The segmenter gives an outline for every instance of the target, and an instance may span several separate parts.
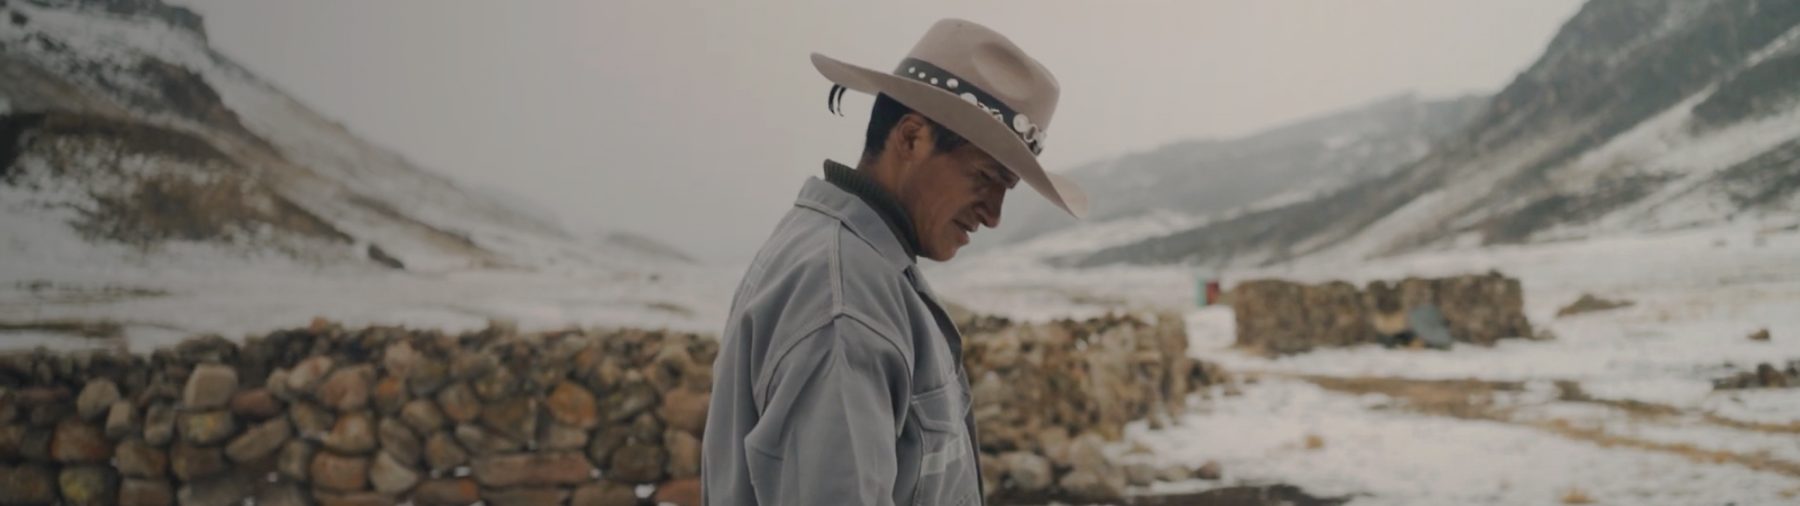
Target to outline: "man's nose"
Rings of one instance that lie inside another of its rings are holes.
[[[1003,186],[990,193],[979,208],[978,216],[983,224],[990,229],[997,228],[1000,222],[1001,216],[1001,211],[1006,190]]]

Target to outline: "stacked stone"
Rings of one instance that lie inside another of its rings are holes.
[[[0,454],[0,505],[62,505],[79,506],[116,504],[121,488],[121,471],[111,465],[118,441],[139,437],[141,407],[162,396],[150,390],[149,363],[145,358],[114,352],[93,352],[54,354],[41,351],[0,357]],[[132,453],[117,455],[123,462],[134,463]],[[169,494],[165,483],[160,493]]]
[[[1113,315],[1082,321],[1065,320],[1038,324],[991,323],[965,335],[965,365],[972,382],[975,416],[980,436],[983,479],[990,497],[1003,502],[1057,500],[1111,501],[1119,499],[1130,481],[1126,467],[1109,460],[1102,450],[1106,443],[1122,440],[1125,423],[1147,419],[1154,428],[1182,412],[1187,394],[1221,377],[1218,367],[1187,357],[1187,337],[1179,313],[1149,316]],[[1167,470],[1161,475],[1170,480],[1191,478],[1191,471]]]
[[[1376,342],[1375,328],[1371,324],[1371,313],[1364,305],[1364,300],[1354,285],[1342,282],[1311,286],[1277,280],[1256,280],[1242,283],[1233,288],[1231,302],[1237,317],[1238,343],[1274,355],[1302,353],[1316,347],[1338,347]]]
[[[1765,388],[1793,388],[1800,385],[1800,361],[1788,361],[1783,368],[1766,362],[1758,364],[1754,370],[1746,371],[1713,380],[1714,390],[1758,389]]]
[[[1449,331],[1460,341],[1486,346],[1491,345],[1503,338],[1532,336],[1532,328],[1523,313],[1523,292],[1521,282],[1515,278],[1508,278],[1496,271],[1483,275],[1471,275],[1432,279],[1407,278],[1400,283],[1403,302],[1433,302],[1440,308]]]
[[[716,343],[700,336],[645,331],[557,332],[519,336],[500,328],[457,336],[380,327],[348,332],[325,321],[310,327],[246,339],[242,346],[216,337],[194,339],[146,358],[117,353],[22,353],[0,357],[0,506],[233,506],[250,499],[264,506],[386,506],[405,502],[433,506],[464,506],[480,502],[496,506],[637,505],[639,485],[657,485],[654,501],[697,504],[700,449]]]
[[[210,335],[144,356],[116,352],[0,354],[0,506],[234,506],[251,500],[262,506],[386,506],[408,502],[421,506],[603,506],[653,503],[698,504],[702,436],[718,344],[713,339],[687,334],[630,330],[520,334],[500,327],[459,335],[385,327],[348,330],[322,320],[307,328],[280,331],[235,342]],[[1153,472],[1107,459],[1103,447],[1121,438],[1126,422],[1145,419],[1162,424],[1181,409],[1186,394],[1223,376],[1216,366],[1189,359],[1180,315],[1124,316],[1024,325],[982,316],[967,335],[966,364],[974,382],[987,490],[1002,498],[1041,494],[1110,500],[1147,476],[1189,477],[1186,468]],[[643,486],[654,486],[652,497],[637,497]]]
[[[1237,322],[1237,345],[1271,355],[1301,354],[1318,347],[1342,347],[1375,343],[1379,334],[1405,330],[1408,312],[1424,304],[1436,304],[1452,337],[1461,342],[1488,346],[1503,338],[1533,336],[1531,326],[1523,311],[1523,294],[1520,281],[1495,273],[1434,279],[1408,278],[1395,283],[1376,280],[1360,291],[1352,284],[1341,282],[1308,285],[1280,280],[1253,280],[1234,285],[1229,296]]]

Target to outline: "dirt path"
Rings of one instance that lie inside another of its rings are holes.
[[[1497,402],[1498,393],[1523,391],[1522,383],[1474,380],[1429,380],[1392,377],[1347,377],[1264,373],[1260,375],[1305,381],[1331,391],[1349,394],[1382,394],[1402,401],[1401,408],[1412,412],[1460,419],[1490,421],[1530,427],[1571,439],[1592,442],[1605,447],[1624,447],[1679,455],[1700,463],[1741,465],[1751,469],[1800,478],[1800,462],[1772,458],[1765,454],[1751,454],[1702,448],[1690,444],[1653,441],[1613,433],[1560,418],[1541,420],[1520,416],[1519,407]],[[1587,396],[1574,383],[1560,382],[1558,401],[1597,405],[1624,413],[1634,421],[1675,426],[1694,421],[1707,425],[1741,431],[1783,435],[1800,434],[1800,424],[1768,424],[1729,419],[1712,414],[1654,403],[1598,399]]]

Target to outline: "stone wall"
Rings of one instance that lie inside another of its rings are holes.
[[[408,501],[421,506],[465,506],[481,500],[493,506],[637,505],[637,485],[658,484],[658,499],[687,504],[697,497],[700,445],[716,343],[694,335],[631,331],[588,333],[576,331],[513,336],[495,329],[458,336],[381,327],[350,331],[321,322],[310,328],[277,332],[238,344],[216,337],[196,339],[143,357],[108,352],[12,354],[0,362],[0,506],[235,506],[252,497],[261,506],[383,506]]]
[[[285,330],[236,342],[217,337],[200,337],[146,356],[107,351],[65,353],[21,352],[0,356],[0,506],[236,506],[251,498],[260,506],[465,506],[481,501],[494,506],[620,506],[657,502],[697,504],[700,445],[718,343],[708,336],[629,330],[519,334],[500,327],[461,335],[387,327],[348,330],[321,320],[309,328]],[[965,358],[972,380],[989,494],[1056,493],[1079,497],[1116,497],[1128,476],[1101,453],[1103,444],[1121,439],[1124,423],[1145,418],[1161,424],[1181,408],[1186,393],[1218,376],[1218,370],[1186,358],[1186,340],[1178,314],[1150,320],[1127,316],[1023,326],[992,318],[970,323]],[[636,490],[653,488],[653,497],[639,498]]]
[[[1430,279],[1408,278],[1395,283],[1375,281],[1362,289],[1343,281],[1311,285],[1271,279],[1246,281],[1233,287],[1226,299],[1234,309],[1237,323],[1237,345],[1275,355],[1304,353],[1316,347],[1340,347],[1375,343],[1378,336],[1406,329],[1406,313],[1426,302],[1437,305],[1453,339],[1464,343],[1490,345],[1502,338],[1533,336],[1531,326],[1523,311],[1523,293],[1520,281],[1493,271],[1487,274]]]
[[[980,442],[984,487],[997,502],[1037,502],[1045,500],[1107,501],[1119,499],[1127,485],[1146,485],[1146,479],[1179,480],[1194,477],[1195,469],[1135,470],[1108,457],[1103,446],[1121,440],[1127,422],[1143,420],[1158,428],[1184,411],[1187,394],[1221,379],[1219,367],[1187,357],[1187,337],[1181,315],[1172,313],[1146,316],[1111,316],[1083,321],[1068,320],[1037,324],[1013,324],[1002,319],[986,318],[965,323],[965,364],[971,379]]]

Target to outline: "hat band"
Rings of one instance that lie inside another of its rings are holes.
[[[1034,123],[1024,114],[1015,111],[1004,103],[973,84],[933,64],[913,58],[905,58],[894,71],[894,75],[906,77],[935,87],[958,96],[972,105],[986,112],[1012,131],[1028,148],[1035,155],[1041,154],[1046,136],[1046,131]]]

